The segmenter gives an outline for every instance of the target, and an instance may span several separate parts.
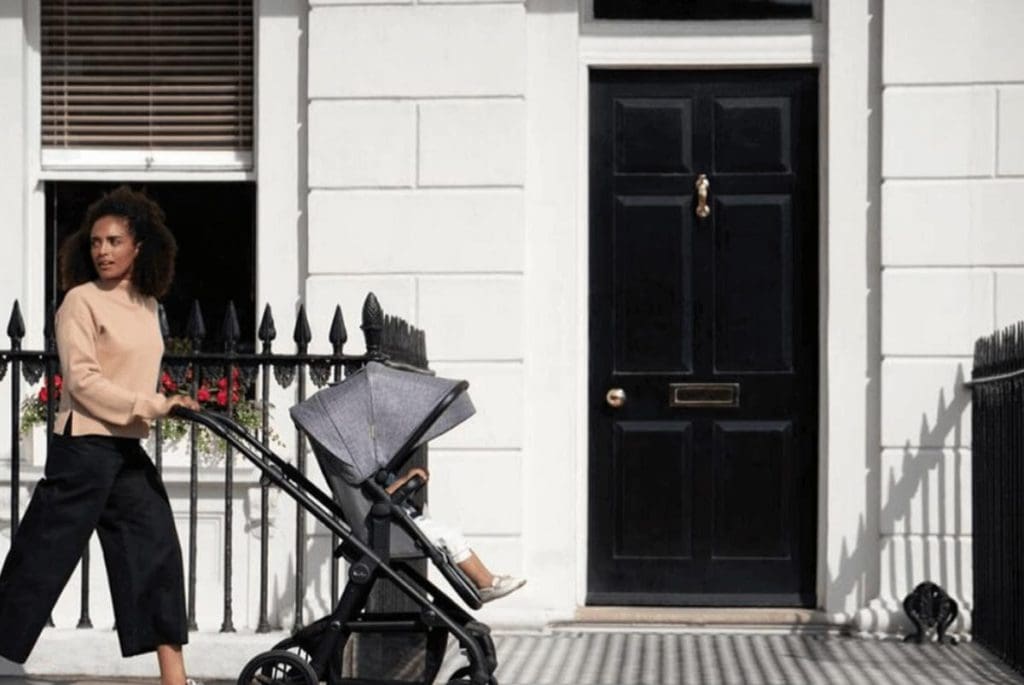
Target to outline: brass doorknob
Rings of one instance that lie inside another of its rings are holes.
[[[606,394],[606,403],[613,408],[619,408],[625,404],[626,400],[626,394],[624,390],[620,388],[611,388]]]

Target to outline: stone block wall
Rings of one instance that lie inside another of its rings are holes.
[[[882,62],[882,361],[880,509],[881,547],[880,602],[892,610],[916,583],[929,579],[940,583],[969,610],[972,598],[971,550],[970,395],[961,383],[970,377],[974,339],[1024,316],[1024,128],[1024,5],[1013,0],[901,0],[884,3]]]
[[[309,12],[308,89],[308,273],[306,295],[311,321],[327,321],[336,303],[350,319],[357,316],[366,291],[376,292],[386,312],[404,317],[427,332],[428,356],[438,374],[469,379],[477,416],[436,442],[431,452],[431,507],[434,517],[460,524],[482,556],[493,568],[514,573],[522,571],[523,282],[525,261],[524,194],[526,150],[526,17],[523,2],[360,2],[313,0]],[[353,332],[359,320],[347,321]]]

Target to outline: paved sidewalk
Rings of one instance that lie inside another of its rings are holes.
[[[1024,677],[1014,673],[981,647],[970,643],[954,646],[914,645],[892,640],[863,639],[823,634],[713,632],[663,632],[656,629],[631,631],[560,630],[549,633],[494,633],[500,664],[496,675],[501,685],[974,685],[991,684],[1024,685]],[[156,679],[136,678],[113,679],[93,676],[37,677],[30,676],[0,676],[0,685],[157,685]],[[439,683],[464,661],[453,647]],[[229,685],[232,681],[207,681],[207,685]]]
[[[970,643],[948,646],[907,644],[900,641],[855,638],[823,634],[686,633],[649,631],[623,632],[571,631],[546,634],[495,634],[499,662],[496,675],[501,685],[859,685],[917,684],[928,685],[1024,684],[1024,678],[1013,672],[980,646]],[[442,677],[452,672],[443,668]]]

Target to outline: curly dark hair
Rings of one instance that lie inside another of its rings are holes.
[[[177,243],[165,223],[165,214],[158,204],[143,192],[133,190],[125,184],[102,196],[89,206],[79,229],[65,240],[60,249],[59,257],[61,285],[66,290],[99,277],[91,256],[91,230],[96,221],[105,216],[121,217],[127,221],[129,231],[140,248],[132,270],[132,283],[141,294],[158,298],[166,294],[173,280]]]

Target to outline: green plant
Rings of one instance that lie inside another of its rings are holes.
[[[34,426],[45,424],[49,391],[45,381],[40,389],[26,398],[21,405],[21,415],[20,432],[23,436],[29,433]],[[54,391],[54,402],[55,408],[59,403],[63,385],[61,374],[54,374],[52,384]]]
[[[246,396],[245,385],[241,382],[239,368],[233,368],[231,375],[232,379],[229,385],[226,375],[213,382],[203,379],[196,389],[195,396],[202,408],[223,411],[227,409],[229,391],[231,399],[231,415],[241,425],[255,435],[262,427],[262,403]],[[48,390],[45,382],[41,388],[24,400],[21,406],[21,434],[26,435],[34,426],[46,424]],[[197,427],[196,436],[197,451],[206,463],[218,461],[224,457],[226,443],[205,428]],[[188,440],[191,433],[191,423],[183,419],[170,417],[160,421],[162,438],[164,446],[176,447]],[[189,368],[182,383],[176,383],[167,371],[161,373],[160,386],[166,395],[180,394],[191,395],[193,374]],[[59,403],[63,386],[61,374],[55,374],[52,383],[54,390],[54,402]],[[284,444],[273,428],[268,428],[268,436],[271,442],[280,445]]]
[[[262,427],[262,403],[247,397],[239,369],[232,368],[230,385],[225,375],[212,382],[204,378],[195,390],[195,397],[202,408],[223,411],[227,410],[229,393],[231,402],[231,416],[251,433],[256,434]],[[208,463],[220,460],[225,455],[226,441],[215,436],[208,429],[196,426],[196,444],[199,455]],[[184,419],[170,417],[161,421],[161,435],[166,444],[177,446],[190,437],[192,424]],[[160,380],[161,386],[166,394],[192,394],[193,373],[189,368],[182,383],[177,383],[168,372],[162,372]],[[271,442],[281,445],[282,441],[272,427],[268,427],[268,436]]]

